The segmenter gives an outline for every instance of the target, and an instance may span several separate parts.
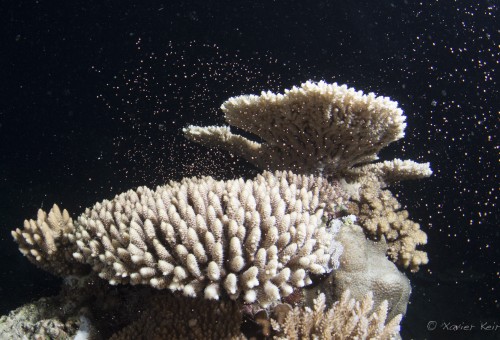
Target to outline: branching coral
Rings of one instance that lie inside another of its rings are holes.
[[[25,220],[23,230],[17,228],[12,234],[15,240],[19,245],[20,252],[24,255],[33,263],[39,267],[58,276],[62,276],[81,273],[87,269],[75,260],[72,255],[71,249],[74,249],[73,245],[74,240],[71,235],[74,230],[73,221],[66,209],[61,212],[57,204],[47,213],[40,209],[38,212],[36,220]]]
[[[417,246],[422,245],[427,243],[427,235],[420,229],[419,224],[410,220],[406,210],[402,210],[400,204],[390,191],[382,188],[383,183],[379,181],[373,175],[363,177],[357,181],[360,185],[359,193],[352,196],[348,205],[348,211],[358,217],[358,221],[368,235],[377,239],[384,237],[388,245],[388,249],[387,254],[392,261],[404,268],[410,268],[411,271],[417,271],[420,266],[428,263],[427,253],[417,250]]]
[[[279,310],[278,302],[297,301],[298,307],[273,322],[274,330],[286,338],[363,339],[385,339],[397,336],[401,317],[397,316],[386,324],[386,317],[405,312],[410,290],[408,280],[386,256],[399,265],[414,271],[427,262],[426,254],[415,247],[426,242],[426,237],[385,187],[393,182],[431,176],[429,165],[399,159],[375,163],[382,148],[404,136],[405,117],[395,101],[334,84],[307,82],[280,95],[265,91],[259,96],[242,96],[230,98],[222,106],[227,123],[254,135],[259,142],[231,132],[230,127],[189,127],[184,130],[185,136],[194,141],[234,152],[265,171],[254,179],[218,181],[210,177],[185,179],[152,189],[140,187],[94,205],[75,220],[56,206],[47,214],[40,209],[37,220],[25,221],[24,229],[17,229],[12,233],[21,251],[31,262],[57,275],[80,274],[87,270],[112,284],[139,284],[181,292],[186,296],[197,298],[185,304],[169,301],[160,301],[134,323],[117,334],[116,338],[137,338],[139,334],[156,335],[152,329],[160,329],[160,338],[175,333],[189,338],[240,337],[237,327],[241,320],[241,308],[252,311],[253,322],[266,326],[266,334],[270,333],[268,312]],[[230,324],[217,324],[209,313],[210,308],[229,316]],[[311,292],[320,293],[312,310],[303,307],[311,300]],[[325,299],[341,299],[325,312]],[[346,213],[355,215],[348,224],[343,217]],[[354,239],[344,236],[357,227]],[[349,288],[357,302],[347,294],[339,295]],[[192,313],[192,309],[200,309],[200,319]],[[379,243],[368,241],[365,234]],[[353,224],[356,219],[363,230]],[[201,297],[218,301],[202,301]]]
[[[347,339],[395,339],[399,338],[401,315],[395,317],[387,322],[387,301],[382,302],[377,309],[373,312],[373,294],[369,293],[361,300],[357,301],[351,298],[349,291],[345,291],[339,301],[326,311],[325,295],[321,294],[315,299],[313,309],[296,307],[287,314],[282,322],[271,320],[274,330],[279,334],[273,339],[286,339],[290,340],[307,339],[338,340]]]
[[[372,180],[379,181],[385,184],[389,184],[404,180],[418,179],[428,177],[432,175],[432,171],[429,163],[418,163],[408,160],[393,159],[395,160],[375,163],[373,164],[368,164],[351,168],[345,171],[344,176],[345,178],[358,179],[363,176],[371,178]]]
[[[97,204],[80,216],[74,226],[70,222],[60,236],[72,241],[64,250],[45,253],[66,259],[71,252],[78,261],[91,265],[94,272],[111,283],[148,284],[159,289],[181,290],[187,296],[197,296],[201,291],[207,299],[219,299],[221,294],[227,294],[232,300],[242,296],[246,302],[258,302],[264,306],[290,294],[294,289],[311,283],[310,273],[325,274],[338,266],[342,246],[334,240],[334,233],[322,222],[324,214],[334,214],[341,204],[343,192],[338,185],[332,184],[320,177],[297,175],[287,172],[265,173],[252,180],[217,181],[209,177],[173,182],[154,191],[144,187],[118,195],[115,199]],[[44,213],[40,211],[41,232],[51,235],[60,231],[59,223],[43,224]],[[29,238],[19,237],[33,231],[34,240],[42,237],[29,222],[27,231],[18,230],[13,234],[19,242]],[[56,214],[59,210],[55,206],[48,216]],[[53,261],[52,257],[45,259],[42,255],[40,261]]]
[[[259,96],[249,95],[230,98],[222,106],[226,121],[231,125],[256,135],[262,142],[253,141],[231,132],[229,127],[203,127],[191,126],[183,130],[186,137],[202,144],[226,149],[241,156],[261,169],[291,169],[300,173],[321,173],[333,178],[347,179],[352,185],[361,187],[361,199],[357,192],[351,197],[353,212],[361,214],[360,222],[368,235],[378,237],[385,236],[389,244],[388,254],[393,261],[406,268],[416,271],[420,265],[427,263],[426,253],[416,250],[417,245],[426,244],[426,237],[417,224],[409,220],[406,211],[400,211],[399,205],[389,192],[380,188],[397,181],[427,177],[433,174],[428,163],[421,164],[413,161],[396,159],[377,163],[366,163],[377,159],[377,154],[382,148],[404,136],[405,117],[395,102],[386,97],[377,97],[372,93],[365,95],[343,85],[307,82],[298,87],[294,87],[283,94],[264,92]]]

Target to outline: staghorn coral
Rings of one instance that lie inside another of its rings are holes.
[[[240,331],[242,316],[239,305],[232,301],[211,301],[198,298],[191,299],[169,294],[162,294],[157,296],[151,306],[132,323],[113,335],[109,340],[156,340],[169,339],[173,340],[188,339],[197,340],[222,339],[243,340],[247,338]]]
[[[349,213],[356,215],[359,223],[370,237],[378,239],[384,237],[387,242],[388,247],[387,254],[392,261],[404,268],[408,268],[413,272],[418,271],[419,267],[428,263],[427,253],[416,249],[418,245],[423,245],[427,243],[427,235],[420,228],[419,224],[410,220],[407,211],[401,209],[401,205],[389,190],[383,189],[385,184],[379,180],[375,173],[358,179],[359,190],[356,194],[352,194],[348,204],[347,205]]]
[[[36,220],[25,220],[23,230],[18,228],[11,232],[14,239],[19,245],[20,252],[27,257],[33,264],[57,276],[63,276],[85,272],[88,268],[77,262],[72,256],[72,251],[67,249],[73,249],[73,245],[72,232],[74,229],[73,221],[65,208],[62,213],[58,206],[54,204],[48,214],[39,208]]]
[[[216,126],[206,127],[190,126],[184,129],[184,134],[188,139],[210,146],[220,147],[241,156],[259,168],[271,170],[292,170],[298,173],[321,173],[339,177],[353,166],[378,159],[377,154],[382,148],[404,136],[405,118],[397,103],[386,97],[376,97],[372,92],[367,95],[343,85],[307,82],[298,87],[294,87],[283,94],[275,94],[271,92],[262,92],[261,96],[247,95],[231,98],[224,103],[221,108],[228,124],[244,130],[259,137],[263,142],[252,141],[240,135],[233,134],[228,126],[220,127]],[[403,177],[408,177],[408,171],[426,175],[430,171],[427,164],[404,168]],[[403,169],[395,167],[391,170],[396,172]]]
[[[326,300],[324,294],[320,294],[314,301],[313,309],[306,307],[301,308],[297,307],[291,310],[279,321],[272,319],[271,324],[277,333],[274,339],[285,339],[289,340],[308,339],[336,340],[347,339],[399,339],[401,315],[396,316],[387,323],[387,301],[383,301],[374,312],[373,308],[374,304],[373,295],[370,291],[362,299],[357,301],[350,297],[350,293],[347,289],[342,295],[339,301],[333,304],[331,308],[326,311]]]

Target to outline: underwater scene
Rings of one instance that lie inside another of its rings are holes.
[[[500,339],[499,117],[500,30],[497,1],[189,1],[20,1],[0,4],[2,19],[2,104],[0,108],[0,276],[0,339],[417,339]]]

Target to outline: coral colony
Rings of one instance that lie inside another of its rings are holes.
[[[74,318],[74,324],[38,321],[31,325],[32,335],[57,333],[61,338],[75,336],[81,322],[89,339],[111,336],[115,339],[160,338],[224,338],[243,339],[256,335],[286,339],[310,338],[335,339],[356,337],[362,339],[399,338],[399,323],[406,310],[410,292],[410,282],[400,270],[415,271],[428,261],[426,253],[416,248],[426,242],[426,234],[411,220],[387,187],[397,181],[431,176],[429,165],[406,160],[376,162],[380,149],[404,136],[405,117],[395,101],[334,84],[307,82],[282,94],[266,93],[229,98],[221,107],[228,126],[188,127],[183,130],[186,138],[209,147],[222,148],[242,157],[263,171],[255,177],[221,181],[210,177],[188,178],[152,189],[140,187],[95,204],[75,219],[56,205],[47,213],[40,209],[36,220],[25,221],[24,228],[11,232],[21,251],[34,264],[56,275],[76,280],[54,304],[68,305],[68,291],[79,291],[78,296],[96,296],[105,301],[97,304],[79,298],[80,307],[67,310],[66,320]],[[98,314],[103,312],[123,321],[105,327]],[[259,142],[232,132],[231,126],[255,135]],[[121,311],[124,299],[141,314]],[[113,302],[106,300],[116,290],[122,295]]]

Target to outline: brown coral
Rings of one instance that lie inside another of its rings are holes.
[[[170,294],[162,294],[156,297],[151,307],[140,315],[135,321],[112,336],[109,340],[158,340],[169,339],[173,340],[190,339],[194,340],[225,339],[247,339],[240,331],[242,316],[239,305],[232,301],[211,301],[198,298],[194,299]]]
[[[427,243],[427,235],[420,228],[419,224],[409,219],[408,211],[402,209],[400,204],[389,190],[384,189],[385,184],[374,175],[359,178],[360,189],[358,195],[353,195],[350,201],[347,205],[348,211],[358,217],[358,222],[364,229],[366,234],[370,236],[378,239],[383,236],[387,240],[388,248],[387,254],[392,261],[405,268],[409,268],[413,272],[417,271],[420,265],[424,265],[428,263],[427,253],[416,249],[419,245],[423,245]]]

